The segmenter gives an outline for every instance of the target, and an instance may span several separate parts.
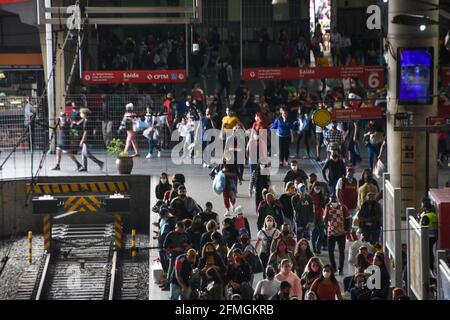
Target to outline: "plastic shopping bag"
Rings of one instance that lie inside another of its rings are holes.
[[[222,170],[218,172],[214,178],[213,183],[213,189],[216,194],[221,194],[224,190],[226,181],[224,180],[226,179],[225,174],[223,170]]]
[[[164,271],[161,263],[158,257],[154,260],[154,262],[151,267],[153,280],[155,284],[161,284],[164,276]]]
[[[382,161],[380,160],[378,160],[373,171],[373,175],[377,178],[380,178],[382,175],[384,171],[385,167]]]

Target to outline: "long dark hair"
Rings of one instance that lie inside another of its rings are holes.
[[[202,258],[206,258],[207,256],[206,251],[207,247],[211,247],[210,246],[214,249],[214,253],[213,258],[217,253],[217,251],[215,245],[211,242],[206,243],[203,247],[202,252]]]
[[[323,270],[327,268],[331,270],[331,274],[330,279],[333,283],[338,283],[338,282],[334,274],[334,270],[332,266],[329,264],[323,265],[322,272],[319,277],[318,280],[319,283],[326,279],[324,278],[323,274]]]
[[[314,255],[311,250],[311,248],[307,239],[303,238],[297,242],[297,243],[295,247],[294,256],[296,257],[300,256],[302,252],[301,249],[301,244],[302,242],[306,242],[307,246],[307,248],[305,252],[306,256],[309,257],[309,258],[314,256]]]

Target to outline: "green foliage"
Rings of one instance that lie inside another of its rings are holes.
[[[129,153],[124,151],[123,150],[125,145],[124,145],[123,141],[117,138],[115,138],[108,144],[107,149],[108,153],[116,157],[123,158],[130,157]]]

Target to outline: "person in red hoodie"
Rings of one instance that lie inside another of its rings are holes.
[[[242,228],[246,228],[248,231],[249,238],[251,239],[251,231],[250,226],[248,220],[244,215],[242,206],[237,206],[235,209],[236,216],[233,218],[232,219],[233,224],[237,232]]]
[[[316,181],[312,186],[310,193],[310,195],[313,201],[314,207],[315,217],[314,228],[312,234],[312,242],[313,250],[315,254],[321,254],[321,249],[324,242],[325,232],[325,228],[323,219],[324,209],[328,201],[328,197],[323,191],[318,181]]]
[[[351,215],[352,219],[356,216],[357,211],[358,193],[358,185],[357,181],[354,177],[355,169],[353,166],[348,166],[346,169],[346,176],[339,179],[336,186],[338,201],[348,209]],[[356,229],[352,229],[352,231],[348,239],[348,240],[352,241],[356,240]]]

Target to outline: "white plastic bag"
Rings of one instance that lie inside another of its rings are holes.
[[[377,178],[380,178],[382,175],[385,169],[385,167],[382,161],[380,160],[378,160],[373,171],[373,175]]]
[[[164,272],[162,265],[159,259],[158,258],[154,260],[154,262],[151,267],[153,280],[155,284],[159,284],[162,283]]]

